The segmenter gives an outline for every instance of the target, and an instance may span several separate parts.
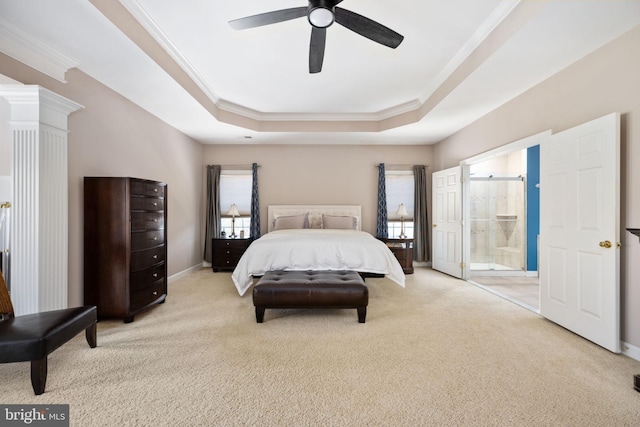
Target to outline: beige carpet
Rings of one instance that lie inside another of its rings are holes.
[[[39,397],[32,394],[28,363],[0,365],[0,402],[5,403],[70,403],[71,426],[418,426],[430,425],[511,426],[640,426],[640,394],[633,390],[633,375],[640,372],[640,362],[610,353],[527,310],[465,282],[419,267],[403,289],[387,279],[368,279],[370,302],[366,325],[357,323],[356,310],[266,310],[265,323],[256,325],[251,296],[239,297],[227,272],[214,274],[207,268],[171,284],[167,302],[137,317],[133,324],[107,320],[98,324],[98,348],[90,349],[81,335],[51,354],[46,392]]]

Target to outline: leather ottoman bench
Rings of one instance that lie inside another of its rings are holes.
[[[263,322],[265,309],[312,308],[333,308],[338,309],[353,308],[357,309],[359,323],[365,323],[366,313],[368,302],[368,290],[363,279],[357,272],[351,271],[271,271],[264,274],[253,289],[253,302],[255,307],[256,319],[259,324]]]

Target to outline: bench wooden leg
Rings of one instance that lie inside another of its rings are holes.
[[[87,342],[91,348],[95,348],[97,345],[97,322],[86,328],[85,333]]]
[[[257,323],[263,323],[265,308],[263,307],[255,307],[255,309],[256,319]]]
[[[367,307],[365,306],[361,307],[357,307],[358,319],[359,323],[365,323],[366,313]]]
[[[44,393],[46,383],[47,373],[47,357],[36,360],[31,360],[31,379],[33,390],[36,395],[40,395]]]

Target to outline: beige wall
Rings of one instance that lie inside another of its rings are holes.
[[[228,165],[259,163],[259,183],[261,218],[267,218],[267,206],[277,204],[353,204],[362,206],[362,229],[375,235],[377,199],[377,177],[378,169],[374,166],[380,163],[402,165],[424,164],[431,165],[433,161],[432,146],[376,146],[332,145],[328,146],[298,145],[272,145],[268,146],[252,145],[235,146],[225,145],[210,145],[205,147],[205,164],[215,164]],[[261,222],[262,233],[266,233],[267,225],[265,221]],[[427,174],[430,180],[430,168]]]
[[[84,106],[82,110],[73,113],[69,120],[69,305],[77,305],[83,302],[83,232],[82,197],[84,176],[128,176],[162,181],[168,183],[168,272],[171,277],[202,262],[202,247],[200,242],[202,178],[201,173],[203,146],[158,119],[76,69],[69,71],[66,77],[69,83],[63,84],[0,54],[0,73],[23,83],[43,86]]]
[[[640,228],[640,193],[638,186],[640,179],[640,126],[640,28],[636,28],[592,54],[557,74],[500,108],[438,144],[434,147],[435,171],[457,165],[460,161],[488,150],[548,129],[558,132],[613,112],[620,112],[622,116],[621,236],[623,245],[621,254],[622,314],[622,328],[623,340],[635,346],[640,346],[640,245],[638,238],[626,232],[624,228]]]

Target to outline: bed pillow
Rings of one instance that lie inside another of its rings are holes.
[[[357,218],[353,216],[337,216],[322,214],[323,228],[326,229],[344,229],[357,230]]]
[[[309,228],[314,229],[321,229],[322,227],[322,215],[320,214],[309,214]]]
[[[309,228],[308,212],[304,214],[287,216],[279,216],[274,219],[273,231],[279,230],[290,229],[298,229]]]

